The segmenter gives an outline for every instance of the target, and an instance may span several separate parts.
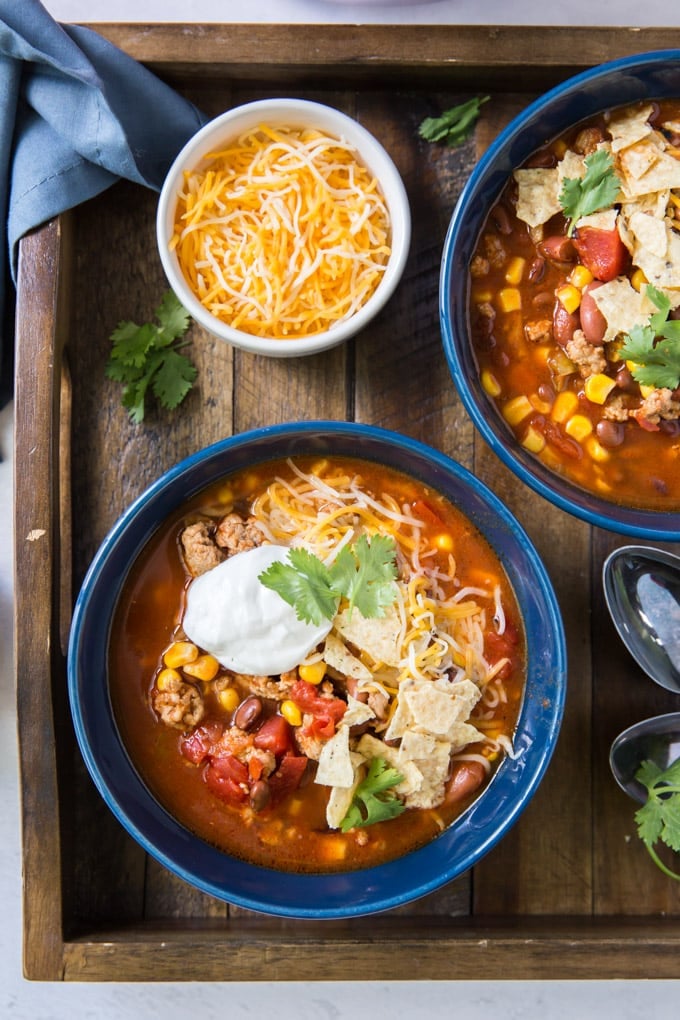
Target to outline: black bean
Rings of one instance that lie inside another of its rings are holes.
[[[602,446],[609,448],[613,448],[618,446],[623,442],[625,434],[623,423],[602,419],[596,424],[596,434],[598,439]]]
[[[246,731],[253,727],[261,715],[263,706],[261,700],[255,696],[249,696],[239,705],[234,714],[233,719],[233,724],[240,729]]]
[[[250,804],[254,811],[258,812],[262,810],[269,804],[271,797],[271,791],[268,783],[261,779],[256,781],[251,785],[249,798]]]

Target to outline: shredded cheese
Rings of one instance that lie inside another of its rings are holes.
[[[312,129],[272,128],[263,124],[220,152],[210,153],[199,170],[184,172],[184,188],[178,198],[174,235],[171,242],[187,282],[206,309],[221,320],[251,335],[280,339],[314,336],[353,315],[374,293],[384,273],[391,250],[389,213],[376,179],[358,159],[355,149],[342,139],[334,139]]]

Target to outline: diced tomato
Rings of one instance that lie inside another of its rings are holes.
[[[209,722],[197,728],[188,736],[180,738],[180,751],[187,759],[195,764],[199,764],[209,757],[213,744],[219,739],[223,731],[223,724],[216,722]]]
[[[253,743],[258,749],[270,751],[278,758],[293,749],[293,742],[290,725],[281,715],[273,715],[265,720],[254,736]]]
[[[346,711],[346,703],[338,698],[320,696],[315,686],[304,681],[297,681],[291,691],[291,698],[303,712],[309,713],[314,717],[312,723],[306,727],[306,732],[324,739],[328,739],[334,735],[336,726]]]
[[[250,778],[247,767],[233,755],[225,755],[211,760],[204,771],[204,779],[211,792],[226,802],[234,805],[238,805],[244,802],[248,796]]]
[[[412,504],[414,515],[433,527],[441,529],[446,529],[445,523],[430,506],[425,500],[417,500]]]
[[[572,241],[577,250],[582,263],[586,266],[597,280],[607,282],[624,273],[629,259],[628,251],[623,243],[617,229],[608,231],[593,227],[581,227]]]
[[[307,766],[308,758],[301,756],[286,754],[273,774],[269,776],[268,783],[273,804],[279,802],[296,790],[300,783]]]

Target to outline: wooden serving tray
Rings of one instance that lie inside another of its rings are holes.
[[[149,412],[143,426],[130,425],[117,386],[104,379],[110,333],[121,319],[149,319],[166,285],[153,240],[156,195],[125,182],[26,237],[21,244],[16,357],[16,653],[23,829],[25,974],[43,980],[366,980],[504,978],[672,978],[680,976],[680,887],[657,871],[634,832],[634,805],[616,787],[607,764],[612,737],[633,721],[677,708],[677,701],[643,677],[621,645],[604,607],[600,575],[604,555],[624,541],[568,516],[516,481],[477,435],[455,391],[442,353],[438,317],[438,281],[442,245],[456,196],[482,150],[507,119],[542,90],[589,65],[631,53],[680,45],[680,30],[400,26],[96,25],[102,33],[213,114],[239,102],[274,94],[302,95],[339,106],[363,122],[391,151],[409,190],[415,228],[404,281],[381,317],[354,342],[325,354],[297,360],[267,360],[233,350],[192,327],[192,350],[201,383],[176,414]],[[193,890],[147,857],[115,821],[89,780],[72,733],[65,680],[65,653],[72,602],[97,546],[123,509],[161,472],[204,445],[235,432],[295,418],[354,419],[402,431],[437,447],[471,469],[503,498],[529,531],[552,577],[564,615],[570,664],[566,713],[557,751],[538,794],[509,835],[470,873],[406,909],[342,922],[286,921],[234,908]],[[472,94],[491,93],[473,140],[455,151],[427,145],[416,136],[420,120]]]

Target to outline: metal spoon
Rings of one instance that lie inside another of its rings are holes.
[[[639,767],[645,760],[651,760],[664,770],[680,756],[680,711],[650,718],[633,725],[618,735],[611,745],[609,759],[611,770],[617,783],[624,792],[641,804],[647,800],[647,792],[644,786],[634,778]]]
[[[625,546],[611,553],[603,565],[603,583],[606,602],[616,629],[628,650],[640,666],[656,683],[675,693],[680,693],[680,558],[662,550],[641,546]]]

